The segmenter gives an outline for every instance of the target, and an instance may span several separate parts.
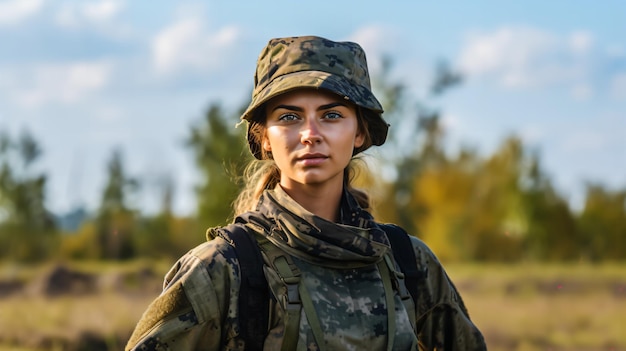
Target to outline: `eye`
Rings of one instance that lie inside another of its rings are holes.
[[[278,118],[279,121],[293,121],[298,119],[300,118],[296,115],[292,113],[287,113],[280,115]]]
[[[324,116],[325,119],[334,120],[339,119],[344,117],[340,114],[340,113],[332,111],[327,113]]]

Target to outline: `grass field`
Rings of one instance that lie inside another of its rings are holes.
[[[573,351],[626,350],[626,265],[552,265],[524,264],[512,266],[456,264],[446,266],[462,295],[473,319],[485,335],[490,350],[532,350]],[[21,282],[21,288],[11,293],[0,294],[0,350],[27,351],[43,350],[94,351],[121,350],[139,316],[158,292],[162,276],[170,263],[136,262],[122,265],[85,264],[71,265],[72,270],[88,273],[97,278],[86,287],[81,286],[65,294],[46,296],[42,287],[53,266],[23,268],[9,265],[0,266],[0,282],[5,288],[9,282]]]
[[[626,265],[605,265],[601,266],[573,265],[461,266],[448,267],[449,273],[461,291],[473,319],[485,335],[490,350],[570,350],[575,351],[626,350]]]

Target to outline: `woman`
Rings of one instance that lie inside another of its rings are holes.
[[[150,306],[138,324],[126,350],[248,350],[256,348],[270,350],[486,350],[482,335],[470,320],[461,298],[436,258],[423,242],[414,237],[409,238],[419,274],[416,287],[408,294],[396,251],[390,249],[389,231],[375,222],[368,212],[367,195],[351,187],[351,159],[362,151],[385,142],[388,126],[382,118],[382,107],[371,91],[365,54],[359,45],[351,42],[334,42],[317,36],[272,39],[259,56],[252,100],[241,119],[248,121],[248,141],[250,150],[257,160],[251,168],[246,186],[235,203],[238,226],[255,238],[254,244],[263,255],[264,287],[269,286],[270,298],[258,301],[263,310],[269,310],[260,343],[255,346],[246,335],[250,333],[248,317],[243,317],[240,296],[254,294],[243,290],[247,276],[242,249],[232,241],[232,229],[214,228],[207,233],[212,239],[184,255],[166,276],[164,292]]]

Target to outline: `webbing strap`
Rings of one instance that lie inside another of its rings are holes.
[[[390,272],[392,273],[392,282],[394,290],[398,292],[399,296],[401,299],[407,313],[411,325],[415,330],[416,322],[416,314],[415,305],[411,295],[407,288],[405,283],[406,277],[404,273],[397,271],[392,259],[389,255],[385,255],[384,259]]]
[[[415,331],[416,327],[416,315],[415,304],[410,296],[407,298],[403,298],[402,301],[408,314],[409,320]]]
[[[394,295],[394,290],[393,290],[389,264],[386,259],[381,261],[377,264],[382,280],[385,294],[386,302],[388,325],[387,336],[388,334],[387,343],[387,351],[393,351],[394,339],[396,332],[396,317]]]
[[[325,351],[326,349],[325,340],[322,328],[317,314],[313,305],[312,299],[309,293],[304,284],[301,284],[299,289],[302,300],[303,307],[306,314],[307,319],[311,328],[317,344],[319,351]]]
[[[270,294],[263,271],[264,262],[257,244],[257,239],[253,231],[248,231],[245,225],[238,223],[221,228],[221,235],[235,247],[239,262],[241,281],[238,303],[239,311],[239,323],[242,337],[245,343],[245,349],[251,351],[262,351],[268,331],[269,307]]]
[[[411,239],[409,234],[400,227],[393,224],[380,224],[380,226],[386,233],[391,245],[394,259],[402,272],[398,272],[393,268],[395,275],[399,282],[398,289],[412,326],[416,331],[416,315],[415,302],[419,298],[418,293],[418,280],[423,279],[422,274],[418,269],[416,258]]]
[[[300,278],[300,273],[290,256],[284,253],[270,242],[266,241],[259,244],[266,255],[270,264],[286,287],[286,296],[283,296],[282,301],[285,314],[284,317],[284,329],[283,340],[281,348],[282,351],[289,351],[296,350],[299,337],[299,329],[302,304],[299,288]]]
[[[286,287],[286,297],[283,299],[285,312],[285,324],[281,351],[288,351],[296,350],[299,337],[299,330],[301,314],[303,308],[307,319],[317,343],[319,351],[325,351],[326,347],[324,341],[323,331],[309,292],[301,281],[301,273],[293,261],[292,257],[281,250],[268,241],[265,241],[261,246],[269,259],[272,266]]]

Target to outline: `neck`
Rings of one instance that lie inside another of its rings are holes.
[[[338,214],[343,188],[343,183],[335,184],[313,185],[289,185],[285,186],[281,182],[281,186],[286,193],[308,211],[322,218],[335,223],[338,219]]]

